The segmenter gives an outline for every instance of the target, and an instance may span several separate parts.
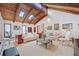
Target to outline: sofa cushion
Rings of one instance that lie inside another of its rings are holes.
[[[38,34],[33,33],[35,34],[32,33],[29,33],[24,35],[23,36],[24,42],[29,41],[31,41],[39,38]]]

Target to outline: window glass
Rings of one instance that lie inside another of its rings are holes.
[[[32,20],[34,17],[32,14],[27,18],[30,20]]]
[[[11,24],[4,24],[4,37],[6,38],[10,38],[11,36]]]
[[[23,17],[24,16],[24,12],[22,11],[20,11],[19,16],[19,17]]]

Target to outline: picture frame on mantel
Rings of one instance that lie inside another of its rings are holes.
[[[54,30],[59,30],[59,24],[54,24]]]

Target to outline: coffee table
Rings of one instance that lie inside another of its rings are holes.
[[[45,48],[47,48],[47,46],[50,42],[52,45],[52,40],[46,40],[40,39],[36,41],[37,45],[38,43],[39,42],[45,45]]]

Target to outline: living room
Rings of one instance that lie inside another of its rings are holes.
[[[73,54],[75,53],[74,50],[74,45],[73,40],[78,39],[79,37],[79,23],[78,18],[79,20],[79,15],[77,13],[79,9],[78,7],[74,7],[73,5],[78,6],[78,4],[71,4],[71,6],[67,4],[65,4],[63,8],[62,5],[63,7],[63,4],[57,5],[53,4],[35,4],[35,7],[33,4],[30,5],[26,3],[27,4],[0,4],[1,9],[0,10],[0,39],[1,45],[0,47],[2,47],[0,50],[0,55],[2,55],[4,51],[4,48],[6,52],[7,50],[12,48],[16,48],[18,52],[17,52],[18,54],[16,55],[25,56],[37,56],[35,55],[40,56],[44,56],[42,55],[47,56],[45,55],[49,56],[53,55],[54,56],[61,56],[59,55],[70,56],[79,55],[79,54]],[[4,53],[4,57],[6,55],[10,56],[9,52],[7,53],[8,52]],[[40,5],[39,6],[43,5],[42,8],[38,7],[38,9],[36,5]],[[57,10],[56,10],[55,6],[59,6],[57,7]],[[65,11],[60,10],[58,10],[62,8],[62,9]],[[60,8],[59,9],[58,7],[62,7]],[[12,50],[13,51],[12,49],[10,52],[10,54]],[[64,9],[65,6],[66,9]],[[31,6],[33,5],[33,7]],[[16,10],[15,8],[16,6]],[[1,7],[2,6],[4,7]],[[17,7],[18,6],[20,7]],[[68,8],[70,9],[67,9]],[[14,54],[15,56],[15,53]]]

